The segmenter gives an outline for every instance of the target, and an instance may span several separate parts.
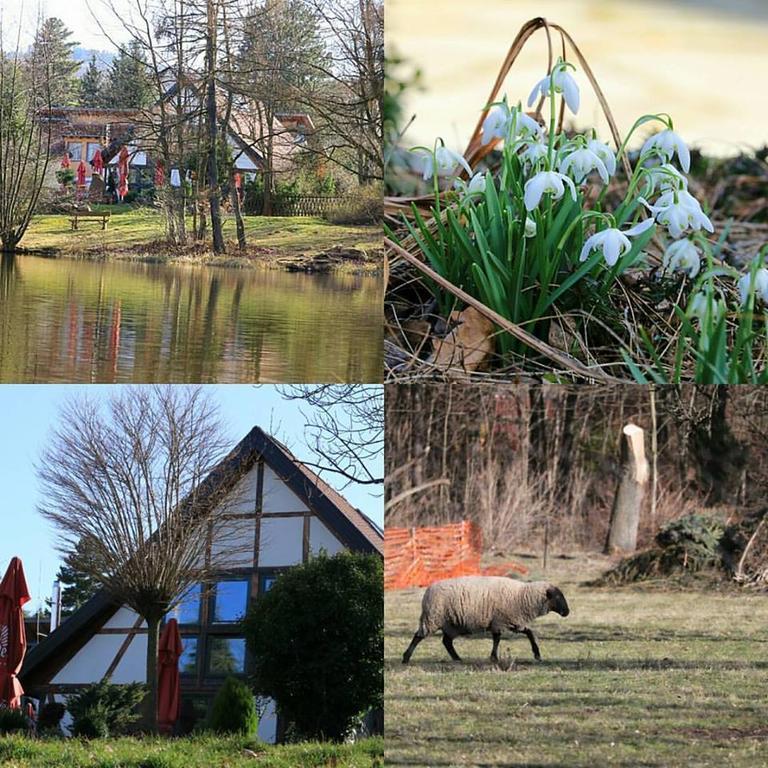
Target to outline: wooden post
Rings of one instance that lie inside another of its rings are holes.
[[[608,535],[604,551],[607,555],[619,552],[633,552],[636,548],[637,535],[640,517],[640,512],[647,482],[649,478],[649,466],[645,455],[644,430],[637,425],[628,424],[622,429],[623,435],[621,457],[622,470],[613,505]]]

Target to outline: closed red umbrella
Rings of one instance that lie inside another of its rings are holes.
[[[158,642],[158,723],[161,730],[170,731],[179,716],[180,710],[180,684],[178,664],[183,648],[176,619],[170,619],[164,627]]]
[[[121,200],[125,197],[128,191],[128,161],[129,155],[127,147],[123,146],[120,151],[118,161],[118,174],[119,172],[118,194]]]
[[[30,598],[21,561],[18,557],[13,557],[0,586],[0,703],[4,703],[10,708],[19,708],[23,688],[16,676],[21,668],[26,649],[26,640],[22,607]]]
[[[154,182],[156,187],[160,187],[164,185],[165,179],[165,174],[164,165],[162,161],[158,161],[155,167],[155,171]]]
[[[87,173],[85,163],[81,160],[78,165],[77,170],[77,186],[85,186],[86,171]]]
[[[104,165],[103,158],[101,150],[97,150],[94,155],[91,161],[91,164],[94,172],[99,173],[103,172]]]
[[[69,168],[71,163],[70,162],[69,154],[66,151],[61,162],[61,168],[65,169]]]

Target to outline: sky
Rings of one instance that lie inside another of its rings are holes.
[[[33,0],[3,0],[0,4],[0,15],[5,32],[4,39],[7,46],[11,31],[15,37],[21,20],[22,28],[21,47],[25,48],[33,41],[38,10],[43,18],[54,16],[60,18],[73,33],[72,40],[77,41],[81,48],[114,51],[116,47],[110,42],[111,38],[121,44],[127,43],[128,37],[119,18],[110,10],[107,2],[111,2],[123,18],[128,18],[131,6],[135,6],[136,0],[44,0],[40,3]],[[93,15],[94,13],[104,29],[103,33]]]
[[[55,546],[57,535],[55,529],[37,513],[39,485],[34,467],[50,432],[57,422],[60,406],[71,396],[86,394],[92,397],[103,398],[118,387],[102,385],[1,385],[0,390],[0,542],[0,568],[3,572],[14,554],[22,559],[28,584],[33,597],[30,610],[49,597],[61,561]],[[254,426],[258,425],[287,445],[299,459],[311,459],[304,438],[304,418],[300,412],[308,408],[299,402],[284,400],[273,386],[266,385],[214,385],[204,387],[218,403],[233,446]],[[371,491],[367,486],[352,485],[346,488],[330,474],[323,474],[324,479],[339,489],[348,500],[379,524],[383,526],[383,499],[380,489]],[[380,477],[383,473],[383,456],[373,470]]]

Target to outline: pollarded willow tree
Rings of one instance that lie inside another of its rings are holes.
[[[50,160],[51,134],[50,123],[40,117],[51,104],[52,83],[49,64],[42,50],[37,56],[24,58],[17,39],[14,51],[6,52],[3,43],[4,30],[0,25],[0,251],[14,252],[26,231],[38,201]]]
[[[150,728],[157,729],[157,658],[159,629],[163,618],[194,584],[207,581],[224,568],[238,546],[232,535],[231,524],[220,512],[224,506],[237,503],[237,480],[240,475],[240,457],[234,454],[225,459],[227,444],[215,405],[201,388],[158,386],[124,388],[104,402],[85,397],[68,401],[39,463],[38,473],[43,489],[39,510],[60,532],[59,550],[68,555],[77,551],[80,541],[88,541],[88,558],[77,558],[78,568],[104,586],[117,602],[127,605],[146,620],[148,628],[147,663],[148,702],[147,709]],[[210,546],[216,540],[228,542],[226,547]]]

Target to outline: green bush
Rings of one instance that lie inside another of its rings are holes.
[[[47,702],[41,706],[38,716],[37,723],[38,733],[55,733],[60,732],[60,723],[64,715],[66,708],[64,704],[59,702]]]
[[[258,726],[258,720],[253,691],[241,680],[234,677],[228,677],[218,691],[213,703],[209,721],[210,730],[222,734],[231,734],[252,735],[256,733]]]
[[[257,692],[275,699],[280,711],[292,724],[296,737],[341,740],[347,735],[362,712],[383,704],[383,564],[379,556],[344,552],[331,557],[323,554],[282,574],[270,591],[260,597],[245,620],[245,633],[255,660],[254,680]]]
[[[68,698],[67,707],[74,720],[73,732],[77,735],[81,735],[93,738],[87,731],[95,731],[101,736],[103,718],[108,735],[114,735],[126,732],[128,726],[139,718],[136,709],[146,695],[146,688],[143,684],[135,683],[124,685],[117,685],[102,681],[86,688]],[[78,721],[82,722],[83,733],[78,732]]]
[[[0,710],[0,733],[26,732],[28,728],[28,721],[21,709],[10,709],[3,706]]]
[[[103,702],[96,702],[79,711],[77,715],[73,715],[74,720],[72,728],[72,732],[74,736],[88,739],[103,738],[110,737],[109,717],[109,711]]]
[[[381,222],[383,214],[382,188],[378,185],[365,185],[354,190],[352,195],[344,198],[324,216],[328,221],[335,224],[376,224]]]

